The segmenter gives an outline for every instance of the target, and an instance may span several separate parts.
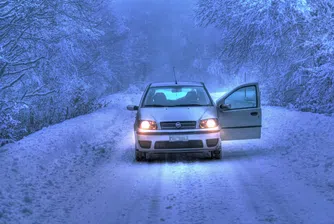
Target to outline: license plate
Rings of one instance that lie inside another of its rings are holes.
[[[170,142],[181,141],[188,141],[188,136],[170,136],[169,139]]]

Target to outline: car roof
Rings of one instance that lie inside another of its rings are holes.
[[[171,86],[203,86],[205,85],[201,82],[177,82],[177,84],[174,82],[153,82],[155,83],[151,83],[150,86],[153,87]]]

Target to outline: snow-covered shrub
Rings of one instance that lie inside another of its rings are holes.
[[[141,94],[143,91],[145,87],[145,84],[143,83],[138,83],[137,85],[131,84],[130,84],[128,88],[125,92],[125,93],[134,94]]]
[[[10,142],[14,141],[16,136],[17,131],[17,127],[20,123],[20,121],[14,119],[8,114],[2,114],[4,115],[0,116],[0,128],[1,132],[0,133],[0,146],[1,146]]]
[[[330,73],[324,74],[321,72],[314,73],[312,77],[305,85],[304,90],[298,97],[295,104],[298,108],[304,111],[316,112],[319,113],[334,114],[334,87],[333,83],[334,77],[334,69]]]
[[[57,4],[53,1],[48,0],[44,1],[38,0],[33,2],[25,1],[4,1],[0,3],[0,30],[6,30],[5,35],[0,35],[0,134],[1,142],[13,141],[44,127],[84,113],[88,113],[101,106],[96,100],[106,89],[113,78],[110,65],[114,61],[107,61],[105,56],[110,53],[103,48],[109,43],[120,39],[119,35],[123,35],[124,32],[118,32],[114,17],[109,13],[101,13],[101,9],[110,13],[109,5],[102,0],[93,1],[87,0],[75,0],[68,3],[64,9],[64,4]]]

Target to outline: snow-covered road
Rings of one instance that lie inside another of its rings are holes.
[[[125,105],[136,99],[136,95],[121,95],[115,98],[111,106],[89,115],[79,117],[42,130],[16,143],[0,148],[0,207],[0,223],[97,223],[101,224],[120,223],[301,223],[334,224],[334,117],[293,111],[277,107],[263,107],[262,140],[223,142],[224,155],[222,161],[212,160],[203,155],[186,155],[156,156],[152,162],[134,162],[132,127],[134,114],[125,110]]]

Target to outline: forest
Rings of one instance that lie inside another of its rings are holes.
[[[244,0],[141,0],[70,0],[55,1],[47,0],[24,1],[20,0],[0,0],[0,145],[13,142],[42,128],[77,116],[89,113],[105,106],[99,99],[104,96],[134,88],[142,89],[147,83],[154,81],[171,81],[174,65],[179,79],[185,81],[190,80],[205,81],[212,91],[222,87],[228,88],[244,82],[260,82],[263,100],[268,105],[280,106],[303,111],[332,115],[334,111],[334,2],[330,0],[258,0],[254,1]]]

